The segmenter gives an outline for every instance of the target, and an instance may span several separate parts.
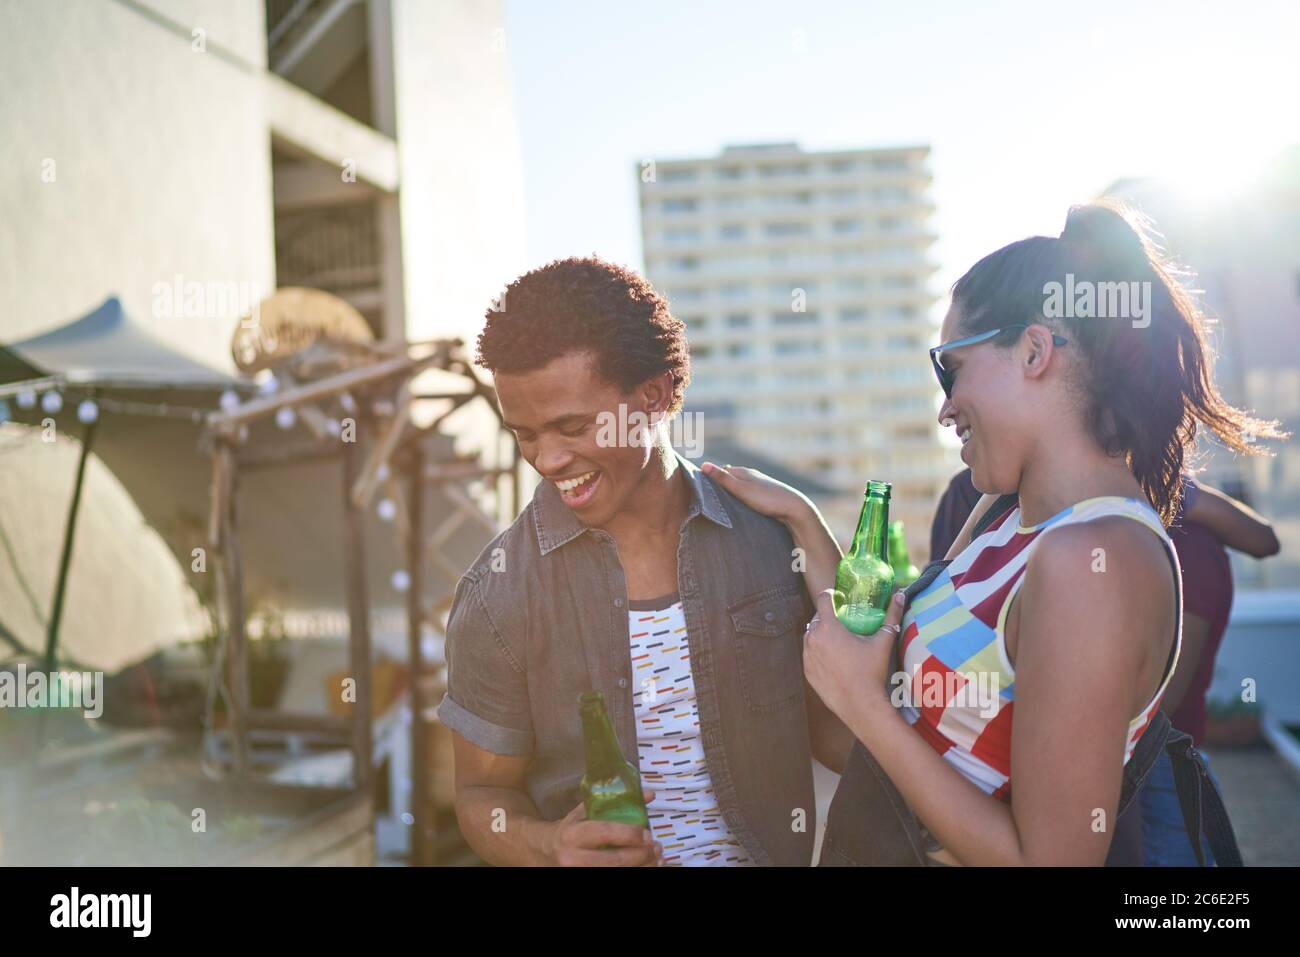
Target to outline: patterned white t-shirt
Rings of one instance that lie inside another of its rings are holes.
[[[716,802],[699,731],[698,710],[682,603],[675,594],[658,600],[630,602],[629,623],[639,766],[643,787],[656,793],[647,808],[652,834],[662,844],[664,864],[684,866],[752,866],[752,861],[728,829]]]

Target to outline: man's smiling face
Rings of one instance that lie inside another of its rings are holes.
[[[633,502],[635,490],[651,460],[652,450],[648,443],[620,445],[607,439],[619,437],[619,428],[601,428],[608,415],[620,422],[620,403],[625,407],[624,419],[635,421],[634,412],[651,413],[657,391],[653,383],[626,393],[600,376],[590,352],[569,352],[536,369],[518,373],[498,372],[495,382],[502,418],[516,437],[522,457],[547,481],[552,482],[583,524],[599,528]]]

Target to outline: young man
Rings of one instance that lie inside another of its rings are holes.
[[[680,409],[690,370],[684,327],[644,279],[625,269],[591,258],[556,261],[514,281],[478,339],[478,363],[494,373],[502,418],[515,435],[522,455],[544,479],[527,509],[487,547],[458,584],[447,631],[448,689],[438,716],[454,732],[458,821],[469,844],[488,862],[507,865],[810,864],[815,830],[810,733],[820,760],[837,771],[850,742],[846,730],[803,683],[802,633],[813,612],[786,527],[742,505],[670,448],[665,426]],[[590,688],[603,692],[624,755],[641,769],[651,828],[584,820],[579,788],[585,765],[577,696]]]

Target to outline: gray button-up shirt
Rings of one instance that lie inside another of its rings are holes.
[[[448,691],[438,709],[439,720],[478,747],[499,754],[531,756],[525,788],[545,820],[559,820],[579,802],[584,753],[577,702],[580,692],[593,689],[603,692],[624,755],[637,761],[626,581],[613,538],[606,531],[585,527],[547,481],[512,525],[488,545],[457,586],[447,631]],[[678,537],[678,590],[683,606],[705,758],[720,810],[730,830],[757,864],[809,865],[816,823],[802,665],[802,631],[814,610],[794,564],[792,539],[783,525],[745,506],[679,455],[678,459],[693,500]]]

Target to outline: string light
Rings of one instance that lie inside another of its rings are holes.
[[[380,500],[377,504],[377,513],[379,518],[386,522],[392,522],[396,516],[396,505],[389,499],[385,498]]]
[[[283,430],[287,430],[292,429],[296,421],[296,411],[291,407],[285,406],[276,411],[275,420],[278,427]]]
[[[393,590],[400,593],[405,593],[408,589],[410,585],[410,577],[408,572],[403,569],[399,569],[392,574],[391,583]]]
[[[219,407],[223,412],[230,413],[239,407],[240,403],[240,398],[236,392],[228,389],[221,394],[219,401]]]
[[[99,415],[99,407],[92,399],[85,399],[77,406],[77,418],[82,423],[88,425],[96,421]]]
[[[29,410],[35,407],[37,400],[36,393],[31,390],[25,390],[18,393],[16,397],[17,404],[20,409]]]
[[[56,391],[50,391],[43,394],[40,401],[41,407],[43,411],[49,414],[56,414],[62,409],[63,405],[62,395]]]

